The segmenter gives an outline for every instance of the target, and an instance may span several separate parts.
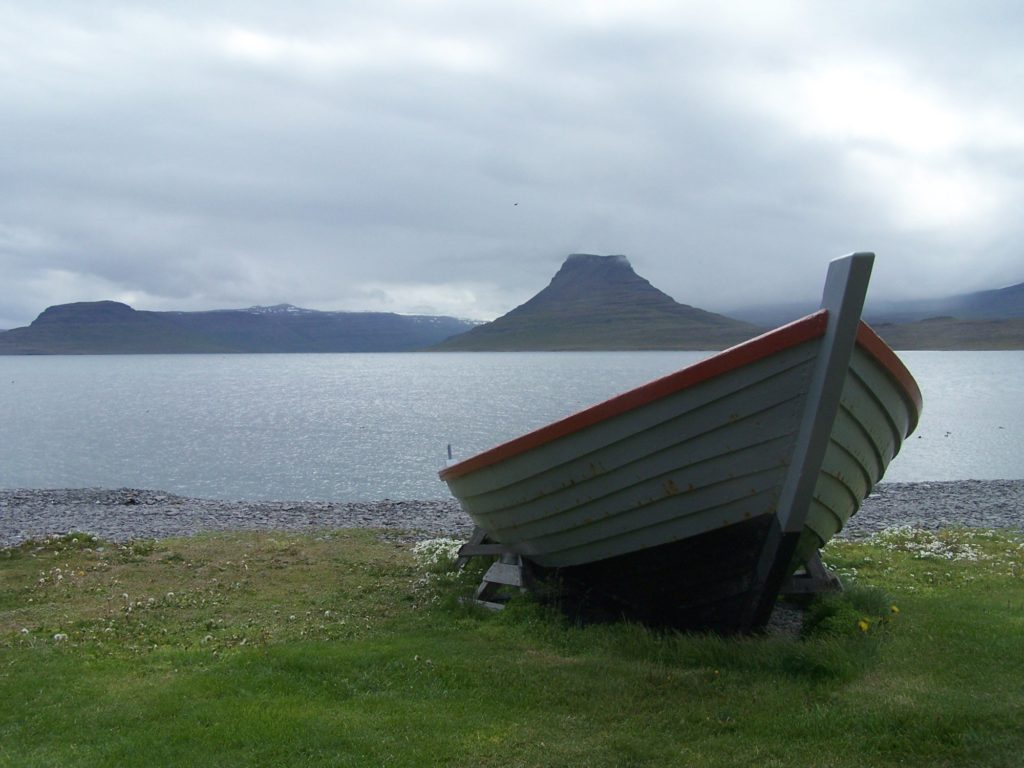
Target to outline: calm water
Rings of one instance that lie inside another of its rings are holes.
[[[448,494],[436,476],[449,442],[461,458],[704,357],[706,353],[642,352],[634,353],[545,353],[0,357],[0,487],[144,487],[209,498],[353,500],[439,498]],[[1024,478],[1024,352],[912,352],[900,354],[921,385],[926,403],[921,425],[885,475],[891,481]]]

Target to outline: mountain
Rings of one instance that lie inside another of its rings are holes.
[[[756,335],[760,329],[752,325],[676,302],[636,273],[624,255],[571,254],[546,287],[525,303],[492,322],[481,325],[437,345],[436,349],[447,351],[517,350],[721,349]]]
[[[472,322],[448,317],[414,316],[368,312],[330,312],[302,309],[290,305],[198,312],[163,312],[139,311],[113,300],[59,305],[47,308],[29,326],[0,333],[0,354],[100,354],[285,352],[358,352],[405,351],[426,348],[474,326]]]

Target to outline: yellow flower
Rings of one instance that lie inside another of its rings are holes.
[[[892,614],[899,614],[900,610],[895,604],[894,604],[890,606],[890,610]]]
[[[868,619],[862,617],[857,624],[858,628],[863,632],[867,632],[870,627],[870,623]]]

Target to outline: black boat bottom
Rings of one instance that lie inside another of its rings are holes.
[[[774,516],[764,515],[750,520],[679,541],[583,565],[560,568],[543,568],[531,563],[532,574],[540,583],[538,593],[545,599],[555,603],[571,618],[584,623],[629,620],[654,627],[687,631],[712,631],[725,634],[748,630],[741,625],[755,579],[758,562]]]

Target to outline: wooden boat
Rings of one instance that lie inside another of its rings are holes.
[[[542,575],[556,577],[569,601],[599,613],[622,614],[652,624],[730,632],[754,630],[767,622],[783,581],[804,564],[855,514],[917,423],[922,403],[919,387],[897,356],[860,318],[874,254],[859,253],[831,262],[821,310],[669,375],[443,469],[439,475],[487,538],[520,557]]]

